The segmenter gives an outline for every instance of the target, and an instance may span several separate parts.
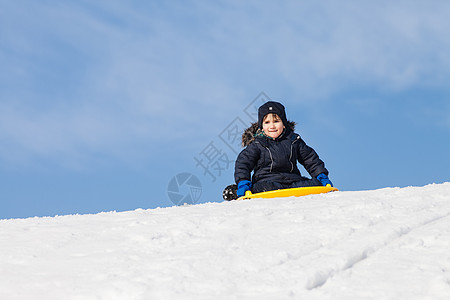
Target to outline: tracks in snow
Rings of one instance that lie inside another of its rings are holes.
[[[376,225],[372,228],[368,228],[353,238],[344,241],[333,248],[332,255],[327,255],[327,249],[323,248],[314,253],[314,256],[318,256],[317,266],[316,270],[310,272],[306,285],[306,290],[312,290],[320,288],[332,278],[352,268],[357,264],[368,259],[381,250],[393,244],[400,239],[416,230],[435,223],[442,221],[450,217],[450,212],[438,215],[434,213],[431,215],[427,214],[421,218],[416,224],[407,224],[396,226],[394,230],[389,231],[383,230],[383,227],[392,227],[392,224],[388,225],[384,223]],[[353,244],[355,250],[348,253],[349,243]],[[367,234],[366,238],[362,237]],[[363,243],[360,241],[367,240]]]

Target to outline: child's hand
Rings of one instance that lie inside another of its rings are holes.
[[[247,180],[243,180],[238,183],[237,196],[239,197],[244,196],[246,191],[250,190],[250,189],[252,185],[251,181]]]
[[[327,186],[325,185],[330,184],[333,188],[333,184],[332,183],[326,174],[322,173],[316,177],[322,184],[323,186]]]

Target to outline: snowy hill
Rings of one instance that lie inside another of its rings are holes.
[[[295,198],[238,201],[117,213],[113,212],[94,215],[77,215],[0,221],[0,299],[260,299],[450,299],[450,182],[422,187],[390,188],[371,191],[341,192]]]

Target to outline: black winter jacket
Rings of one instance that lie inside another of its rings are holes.
[[[242,138],[242,144],[247,147],[239,154],[235,164],[235,180],[237,184],[242,180],[251,180],[253,184],[259,181],[273,181],[285,184],[290,184],[307,179],[301,176],[300,172],[297,166],[297,162],[303,165],[310,175],[314,178],[322,173],[329,174],[323,162],[319,157],[317,153],[303,141],[299,135],[294,132],[295,122],[288,122],[285,133],[280,137],[274,140],[263,136],[253,137],[258,127],[257,123],[252,124],[252,126],[245,131]],[[250,175],[253,170],[254,172],[253,176]]]

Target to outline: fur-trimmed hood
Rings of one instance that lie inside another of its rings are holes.
[[[257,122],[253,122],[250,127],[246,129],[242,135],[242,144],[241,142],[242,147],[246,147],[247,146],[253,142],[255,138],[255,134],[257,133],[258,129],[258,124]],[[295,131],[295,129],[296,123],[292,121],[287,121],[288,124],[287,129],[289,129],[291,131]]]

